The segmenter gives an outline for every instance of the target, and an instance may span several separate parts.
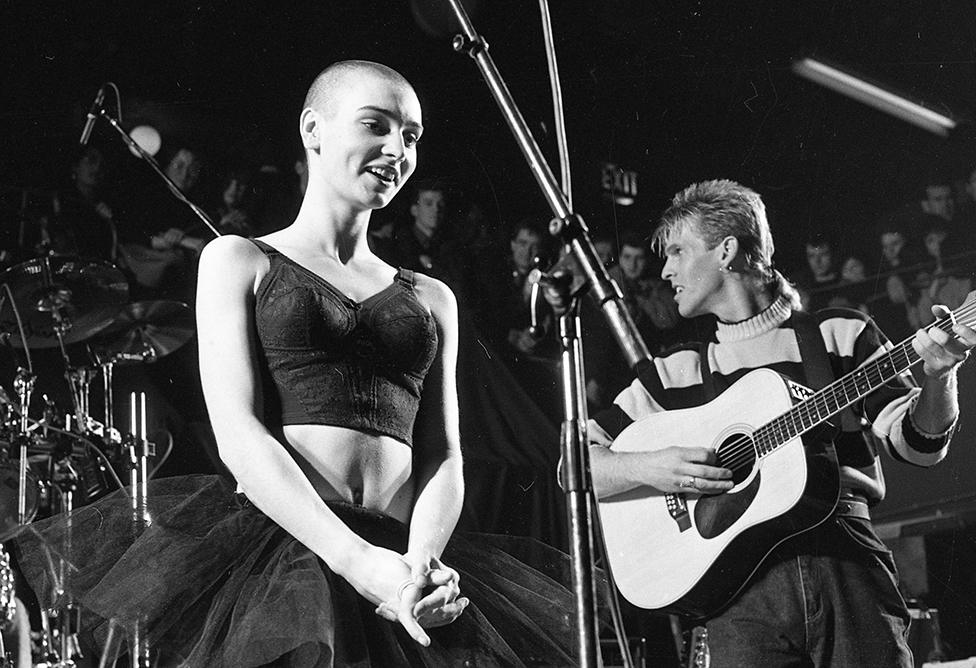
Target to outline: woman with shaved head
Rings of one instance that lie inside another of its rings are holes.
[[[201,477],[157,481],[149,496],[158,505],[152,526],[119,557],[118,540],[93,532],[114,547],[80,565],[85,581],[102,583],[77,594],[87,608],[104,618],[143,618],[151,641],[181,666],[346,666],[571,665],[572,634],[565,617],[550,610],[571,608],[573,600],[565,588],[486,543],[451,537],[461,509],[463,490],[456,381],[457,307],[452,291],[435,279],[384,264],[366,245],[371,211],[386,206],[414,172],[423,128],[420,103],[411,85],[396,71],[374,62],[346,61],[331,65],[311,84],[298,126],[308,160],[308,187],[296,219],[286,228],[256,239],[227,235],[210,242],[201,255],[197,299],[201,378],[220,455],[235,480]],[[109,503],[94,504],[104,527]]]

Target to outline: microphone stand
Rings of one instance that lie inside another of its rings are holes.
[[[216,237],[222,236],[210,217],[198,206],[188,199],[179,186],[168,177],[157,161],[136,142],[121,126],[117,120],[107,113],[104,107],[100,107],[99,113],[119,134],[128,148],[146,162],[165,183],[174,196],[189,207],[193,212]]]
[[[559,238],[570,253],[557,264],[559,272],[572,274],[571,293],[579,296],[587,287],[602,310],[631,368],[650,355],[623,301],[622,294],[600,261],[581,216],[574,213],[565,193],[558,185],[516,104],[489,54],[487,42],[477,33],[459,0],[449,0],[462,30],[453,40],[453,49],[467,52],[475,61],[493,95],[554,215],[549,232]],[[591,490],[586,432],[586,410],[578,311],[575,306],[560,318],[561,361],[564,403],[564,421],[561,428],[563,472],[562,482],[567,501],[567,512],[570,531],[573,589],[576,606],[578,654],[581,668],[598,668],[599,658],[593,554],[593,535],[589,499]]]

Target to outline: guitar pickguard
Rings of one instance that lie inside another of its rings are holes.
[[[694,511],[695,523],[701,536],[706,539],[715,538],[730,528],[738,519],[742,517],[755,498],[761,485],[761,475],[758,471],[749,484],[734,494],[725,494],[702,496],[695,505]]]

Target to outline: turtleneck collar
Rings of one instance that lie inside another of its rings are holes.
[[[728,323],[718,322],[716,336],[719,343],[726,343],[746,340],[770,331],[778,327],[790,317],[791,311],[790,301],[785,295],[779,295],[771,305],[751,318],[735,323]]]

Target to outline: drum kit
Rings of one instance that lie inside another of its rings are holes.
[[[9,392],[0,386],[0,543],[15,537],[37,519],[60,513],[69,515],[76,508],[124,487],[122,481],[127,474],[135,524],[145,526],[147,460],[156,453],[146,431],[146,393],[131,393],[128,430],[120,430],[114,418],[114,371],[117,366],[149,364],[181,348],[196,332],[191,308],[179,301],[129,301],[129,283],[121,270],[109,262],[72,256],[46,255],[17,264],[0,274],[0,338],[16,370]],[[76,638],[79,614],[64,585],[70,569],[65,562],[71,557],[60,557],[57,601],[41,602],[42,628],[38,642],[39,667],[73,667],[80,652]],[[31,353],[50,356],[59,353],[71,409],[60,412],[46,393],[37,411],[32,404],[36,378]],[[12,616],[14,599],[7,557],[0,545],[0,626]],[[98,416],[91,415],[92,384],[100,375],[103,413]],[[87,352],[87,362],[76,367],[69,354],[82,346]],[[0,666],[10,665],[0,641]],[[57,546],[55,553],[66,555],[68,546]]]

